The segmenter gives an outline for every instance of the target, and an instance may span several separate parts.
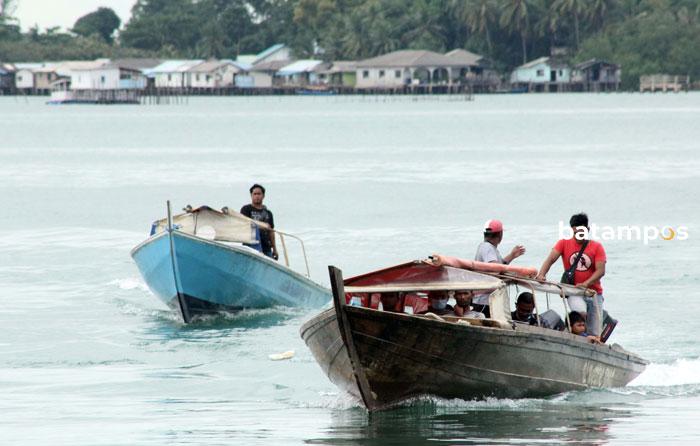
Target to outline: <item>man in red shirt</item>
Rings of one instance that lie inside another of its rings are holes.
[[[562,239],[557,242],[549,255],[542,264],[537,279],[544,280],[549,270],[559,257],[561,256],[565,272],[571,267],[583,245],[588,242],[574,271],[574,285],[591,289],[596,292],[595,305],[593,299],[570,296],[568,299],[571,310],[580,312],[586,319],[587,333],[600,336],[603,306],[603,291],[600,280],[605,275],[606,253],[601,243],[588,239],[589,230],[588,223],[588,217],[584,212],[571,216],[570,225],[573,231],[574,237],[569,239]]]

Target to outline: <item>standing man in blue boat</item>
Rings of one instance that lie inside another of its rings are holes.
[[[260,228],[260,239],[262,252],[267,256],[277,260],[278,256],[274,230],[274,221],[272,212],[263,204],[265,193],[265,188],[261,185],[256,183],[249,189],[251,197],[251,204],[244,205],[241,209],[240,213],[254,220],[266,223],[270,226],[271,230]]]
[[[501,242],[503,238],[503,223],[499,220],[493,219],[487,221],[484,226],[484,241],[478,246],[475,260],[480,262],[491,263],[508,264],[525,253],[525,247],[521,245],[516,245],[507,256],[502,257],[497,247]],[[490,317],[488,294],[482,294],[474,297],[472,304],[473,310],[483,313],[488,317]]]

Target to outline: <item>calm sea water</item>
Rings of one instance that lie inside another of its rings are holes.
[[[169,106],[45,106],[42,99],[0,98],[0,227],[0,442],[4,444],[126,445],[223,444],[643,444],[697,444],[700,440],[700,294],[696,283],[700,275],[700,94],[640,95],[480,95],[473,101],[360,98],[200,98]],[[607,241],[608,273],[604,280],[607,309],[621,321],[611,340],[652,361],[646,372],[626,388],[573,392],[545,399],[468,401],[419,400],[403,408],[370,416],[328,381],[297,334],[300,325],[315,312],[281,309],[241,313],[185,326],[148,291],[130,258],[129,250],[145,238],[151,222],[165,214],[165,203],[238,207],[248,201],[248,186],[257,181],[268,187],[266,202],[275,213],[277,225],[306,239],[314,279],[327,285],[326,266],[333,263],[350,275],[439,252],[472,257],[485,219],[502,218],[506,228],[503,250],[522,242],[529,251],[518,263],[538,266],[558,236],[558,222],[583,209],[600,225],[688,226],[689,240]],[[267,355],[289,350],[297,354],[289,361],[270,362]]]

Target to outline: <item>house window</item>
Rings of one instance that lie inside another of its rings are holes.
[[[210,75],[206,75],[206,80],[208,83],[211,79],[211,76]]]
[[[198,80],[199,82],[200,78],[199,73],[198,75],[197,73],[195,77],[197,82]]]
[[[100,79],[101,83],[104,84],[106,80],[105,77],[106,76],[101,76]]]
[[[168,74],[168,81],[171,81],[172,79],[172,75],[170,74]]]
[[[362,74],[363,78],[365,78],[365,79],[369,77],[369,72],[368,70],[364,70]]]
[[[560,69],[559,72],[559,76],[563,76],[563,70]]]
[[[538,69],[540,70],[537,70],[536,74],[539,78],[540,77],[544,76],[544,71],[543,69]]]
[[[400,78],[401,76],[401,70],[395,70],[395,78]]]
[[[385,70],[380,70],[379,73],[379,77],[382,78],[385,76]]]
[[[20,81],[20,83],[23,79],[21,75],[20,75],[18,76],[17,77],[18,81]]]

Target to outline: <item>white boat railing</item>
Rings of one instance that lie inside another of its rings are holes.
[[[306,272],[306,277],[310,277],[310,270],[306,252],[304,243],[302,239],[295,235],[272,229],[272,231],[280,235],[280,240],[283,248],[283,252],[284,256],[285,266],[290,267],[288,253],[286,245],[284,238],[286,236],[292,238],[296,240],[300,243],[305,264]]]
[[[290,268],[289,256],[288,251],[284,237],[289,237],[294,239],[299,242],[304,260],[306,271],[306,277],[310,277],[310,270],[304,242],[301,238],[292,234],[272,228],[266,223],[257,221],[244,216],[244,217],[257,226],[261,230],[268,230],[280,235],[280,240],[282,245],[284,261],[286,267]],[[220,211],[225,214],[229,214],[229,207],[225,207]],[[187,208],[185,208],[186,212]]]

